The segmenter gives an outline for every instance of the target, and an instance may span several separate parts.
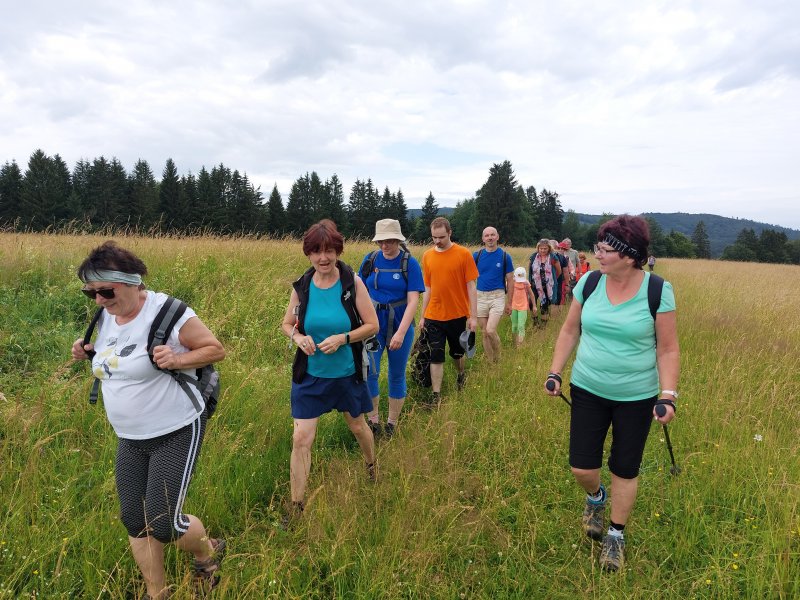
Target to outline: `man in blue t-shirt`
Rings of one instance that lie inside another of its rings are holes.
[[[499,235],[496,228],[489,226],[484,229],[482,235],[484,248],[472,254],[479,272],[477,283],[477,314],[478,324],[483,334],[483,348],[488,360],[494,362],[500,358],[500,339],[497,333],[497,327],[502,316],[511,313],[511,293],[513,289],[513,260],[504,250],[498,247]]]

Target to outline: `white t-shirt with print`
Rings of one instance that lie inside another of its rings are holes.
[[[132,321],[120,326],[112,315],[104,313],[99,326],[94,347],[96,353],[92,360],[93,375],[101,381],[103,402],[110,423],[119,437],[131,439],[150,439],[179,429],[197,418],[198,412],[188,395],[170,375],[154,368],[147,353],[147,339],[150,328],[160,309],[168,298],[166,294],[147,291],[147,298],[138,315]],[[178,354],[189,351],[178,342],[179,331],[185,322],[197,314],[188,307],[173,329],[166,343]],[[196,397],[199,407],[205,406],[195,386],[189,386]],[[191,369],[184,372],[195,378],[197,370]]]

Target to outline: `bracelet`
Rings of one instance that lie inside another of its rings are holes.
[[[562,384],[562,379],[560,375],[561,374],[551,372],[550,374],[549,372],[547,379],[553,379],[555,380],[560,384],[558,385]]]
[[[672,396],[676,399],[678,399],[678,392],[674,390],[667,390],[665,389],[661,391],[661,394],[668,394]]]
[[[351,333],[347,332],[345,334],[345,344],[349,345],[350,343],[350,334]]]
[[[659,399],[655,404],[656,406],[661,405],[667,405],[672,407],[674,413],[677,413],[677,408],[675,402],[671,400],[667,399]]]

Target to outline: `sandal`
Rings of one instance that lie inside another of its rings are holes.
[[[223,538],[209,540],[213,549],[213,553],[206,559],[200,560],[194,559],[194,572],[196,581],[203,587],[206,592],[209,592],[217,586],[220,580],[219,572],[226,548],[226,543]]]

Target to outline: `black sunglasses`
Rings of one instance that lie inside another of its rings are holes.
[[[113,299],[115,296],[115,292],[114,288],[92,289],[82,288],[81,291],[88,297],[94,300],[98,294],[102,297],[106,299]]]

